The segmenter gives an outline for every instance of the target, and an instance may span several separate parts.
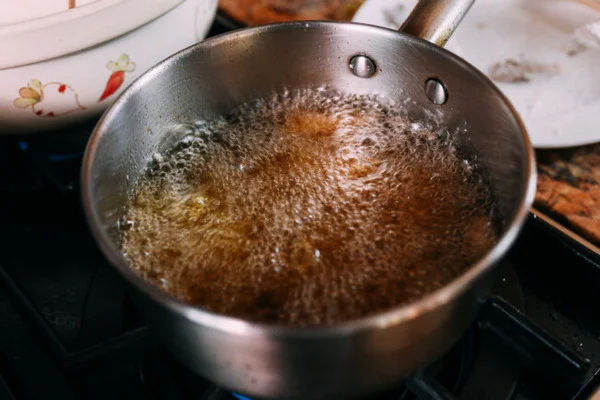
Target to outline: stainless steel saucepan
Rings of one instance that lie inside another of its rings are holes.
[[[357,397],[387,388],[413,375],[452,346],[473,321],[494,280],[496,267],[518,235],[533,200],[535,185],[535,163],[532,148],[518,114],[496,87],[480,72],[442,47],[474,0],[422,0],[399,32],[360,24],[333,22],[298,22],[270,25],[237,31],[212,38],[176,54],[144,74],[110,107],[98,124],[90,140],[84,160],[82,181],[84,206],[92,231],[104,254],[133,287],[137,304],[144,311],[148,322],[167,347],[190,368],[220,386],[256,398],[292,398],[299,399]],[[171,128],[183,119],[193,120],[219,115],[246,101],[286,88],[314,87],[325,85],[343,92],[366,94],[376,92],[401,101],[410,98],[404,107],[417,119],[433,114],[453,133],[460,151],[475,156],[488,177],[501,215],[502,234],[496,246],[461,276],[443,288],[414,303],[362,319],[329,327],[299,328],[263,325],[215,314],[182,303],[139,277],[127,264],[119,251],[118,221],[131,190],[153,154],[163,146],[178,139]]]

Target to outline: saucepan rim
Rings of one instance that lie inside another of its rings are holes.
[[[294,21],[251,27],[218,35],[191,46],[167,58],[137,78],[104,113],[92,133],[85,151],[82,167],[81,183],[84,211],[95,240],[104,254],[115,268],[138,290],[170,310],[197,324],[223,332],[240,335],[265,335],[301,339],[314,339],[354,335],[377,328],[383,329],[421,316],[435,310],[459,296],[477,282],[478,278],[498,263],[508,251],[520,233],[533,203],[537,179],[535,155],[526,130],[516,110],[502,93],[486,76],[460,57],[427,41],[386,28],[354,22],[328,21]],[[120,114],[120,110],[133,94],[143,90],[146,82],[186,57],[200,48],[216,46],[223,42],[252,36],[257,37],[266,32],[315,27],[336,27],[341,25],[351,26],[360,31],[365,30],[383,35],[401,35],[413,45],[423,47],[425,51],[440,51],[456,63],[460,64],[485,82],[511,112],[520,129],[527,159],[526,166],[527,181],[516,212],[497,243],[489,252],[462,274],[446,285],[411,303],[349,321],[331,325],[302,327],[259,323],[211,312],[177,299],[144,279],[129,266],[119,250],[113,243],[104,229],[95,202],[91,172],[98,145],[105,135],[112,120]]]

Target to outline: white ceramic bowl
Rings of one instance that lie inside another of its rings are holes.
[[[139,6],[135,0],[95,0],[83,6],[56,14],[13,24],[0,25],[0,41],[3,34],[14,41],[22,31],[23,49],[8,48],[9,40],[3,40],[0,49],[9,54],[13,65],[22,59],[24,64],[4,67],[0,61],[0,134],[36,133],[64,128],[100,115],[125,87],[145,71],[167,57],[205,38],[216,12],[217,0],[146,0],[147,7],[143,17],[127,18],[130,13],[122,14],[129,8]],[[59,48],[67,55],[35,61],[37,55],[28,53],[37,51],[44,54]],[[48,38],[47,44],[30,43],[36,38],[43,41],[44,36]],[[102,2],[113,3],[102,9],[97,9]],[[82,27],[83,22],[89,24],[89,30]],[[80,13],[74,18],[68,13]],[[63,32],[56,32],[60,25]],[[69,35],[62,41],[66,31]]]

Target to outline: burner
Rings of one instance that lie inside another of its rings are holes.
[[[20,192],[30,192],[38,190],[44,187],[44,179],[32,166],[30,161],[19,148],[18,144],[10,138],[0,137],[0,191],[5,195]]]
[[[0,171],[6,172],[6,176],[0,172],[0,190],[7,191],[28,192],[50,188],[66,192],[73,191],[79,184],[79,177],[81,162],[87,142],[96,122],[95,120],[82,125],[73,127],[64,131],[54,132],[47,132],[37,135],[6,136],[0,138],[0,167]]]

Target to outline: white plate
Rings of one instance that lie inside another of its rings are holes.
[[[513,82],[493,80],[513,104],[521,116],[534,146],[540,148],[568,147],[600,142],[600,46],[583,46],[578,29],[585,25],[600,22],[600,13],[569,0],[477,0],[448,43],[447,48],[468,61],[488,76],[498,77],[492,71],[493,65],[512,59],[528,69],[520,76],[527,81]],[[401,23],[416,4],[416,0],[367,0],[354,16],[353,21],[394,28]]]

